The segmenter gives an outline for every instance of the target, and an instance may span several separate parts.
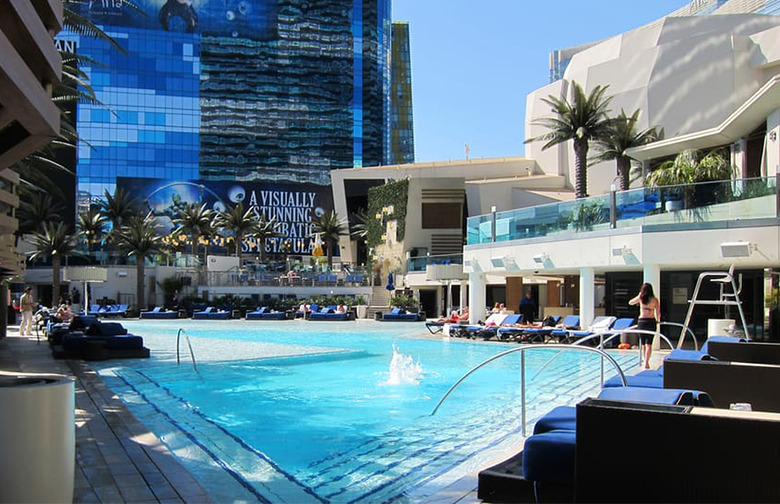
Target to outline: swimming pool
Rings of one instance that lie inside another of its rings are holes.
[[[172,321],[125,321],[130,332],[143,335],[152,352],[152,359],[104,362],[94,367],[137,417],[161,438],[217,501],[373,503],[421,501],[465,475],[517,450],[520,441],[519,355],[508,356],[485,367],[464,383],[432,418],[429,414],[446,390],[472,366],[510,347],[500,344],[429,337],[422,323],[268,321]],[[527,384],[529,424],[557,404],[573,404],[599,389],[600,359],[593,354],[564,353]],[[196,373],[182,344],[182,365],[176,365],[176,334],[183,327],[191,340],[198,366]],[[531,378],[556,351],[541,348],[526,355],[527,377]],[[638,363],[634,354],[615,353],[624,370]]]

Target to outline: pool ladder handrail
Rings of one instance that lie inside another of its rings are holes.
[[[180,365],[180,339],[183,334],[188,346],[192,361],[194,370],[198,372],[196,361],[190,339],[189,338],[186,332],[183,328],[179,328],[177,335],[176,350],[177,361],[177,365]]]
[[[627,381],[625,375],[620,366],[615,359],[604,351],[596,348],[559,344],[550,344],[552,345],[528,346],[523,346],[504,351],[485,360],[475,366],[454,383],[439,401],[429,416],[434,416],[448,396],[467,378],[479,369],[491,362],[510,354],[520,352],[521,360],[521,413],[522,435],[526,436],[526,403],[525,352],[534,349],[551,349],[583,351],[600,354],[602,358],[606,358],[616,369],[621,380],[622,386],[627,386]],[[603,364],[602,366],[602,384],[603,382]]]
[[[599,338],[600,341],[596,348],[603,349],[604,345],[625,333],[633,333],[652,334],[658,336],[668,344],[671,349],[674,349],[674,346],[670,339],[658,331],[639,330],[635,325],[619,331],[606,331],[585,336],[571,343],[571,345],[579,345],[592,339]],[[683,331],[688,331],[691,335],[694,342],[695,349],[699,351],[698,343],[693,332],[688,328],[679,323],[665,322],[660,322],[661,325],[671,325],[683,327]],[[562,353],[559,352],[542,365],[535,375],[531,379],[537,378],[540,373]],[[643,363],[642,358],[643,358],[641,350],[639,353],[639,366],[641,367]],[[602,387],[603,385],[603,368],[602,370]],[[603,337],[607,335],[610,335],[605,339]]]

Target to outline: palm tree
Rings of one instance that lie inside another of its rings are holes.
[[[620,180],[620,189],[625,190],[629,189],[630,182],[629,178],[632,158],[625,152],[629,149],[647,144],[663,138],[663,130],[655,126],[639,131],[636,128],[640,113],[638,108],[629,118],[622,109],[620,115],[612,120],[606,136],[597,140],[595,147],[598,151],[598,155],[594,158],[599,161],[616,160],[617,175]]]
[[[203,236],[210,236],[213,230],[212,223],[213,211],[207,207],[207,204],[198,205],[197,203],[186,203],[178,210],[177,217],[171,221],[177,226],[173,231],[174,235],[183,234],[189,235],[192,246],[192,253],[193,257],[197,257],[199,239]]]
[[[270,220],[266,218],[265,214],[261,214],[259,219],[256,223],[256,227],[251,235],[247,234],[246,236],[254,238],[257,242],[257,246],[259,251],[260,262],[265,261],[265,243],[266,239],[283,236],[278,231],[278,223],[274,216]]]
[[[19,226],[18,233],[19,235],[42,231],[43,223],[60,221],[63,210],[62,206],[55,202],[53,198],[49,194],[33,189],[20,189],[20,203],[18,211]]]
[[[258,223],[252,209],[244,210],[243,203],[239,202],[237,205],[224,211],[218,212],[216,216],[216,225],[217,229],[233,236],[236,257],[241,257],[241,246],[246,236],[252,236],[257,229]]]
[[[157,232],[157,220],[151,212],[145,215],[139,214],[131,216],[121,228],[117,231],[116,236],[117,247],[127,253],[128,257],[136,257],[136,292],[137,306],[140,311],[146,304],[144,287],[145,273],[145,259],[151,259],[162,250],[162,237]]]
[[[348,226],[346,222],[338,217],[335,211],[328,211],[313,220],[313,226],[314,234],[319,234],[327,246],[327,251],[328,267],[332,269],[332,258],[335,247],[339,240],[340,236],[348,234]]]
[[[571,103],[565,98],[561,99],[552,95],[542,99],[546,103],[551,106],[554,116],[537,119],[532,123],[546,127],[549,131],[542,135],[526,140],[526,143],[536,141],[545,141],[543,150],[573,139],[576,159],[576,185],[575,190],[577,199],[587,197],[587,160],[590,141],[606,137],[609,130],[610,120],[607,115],[611,96],[604,96],[608,86],[596,86],[587,97],[579,83],[573,82],[573,99]]]
[[[734,169],[729,162],[724,151],[719,148],[709,152],[701,158],[699,152],[694,150],[684,150],[677,155],[674,160],[664,162],[658,168],[647,175],[644,182],[646,186],[659,186],[682,185],[730,179],[733,175]]]
[[[104,200],[99,203],[101,212],[111,225],[110,237],[124,225],[125,221],[138,213],[140,206],[138,200],[134,198],[122,188],[116,187],[113,195],[106,190],[104,193]]]
[[[104,214],[95,206],[91,205],[85,210],[78,213],[77,217],[76,228],[83,236],[87,246],[88,255],[91,255],[93,245],[101,239],[106,230],[106,225],[108,220]]]
[[[51,258],[52,266],[52,298],[50,306],[54,306],[60,293],[62,258],[71,255],[77,254],[75,237],[67,232],[66,226],[61,222],[55,224],[52,222],[44,222],[41,231],[34,232],[31,242],[35,250],[30,256],[30,260]]]

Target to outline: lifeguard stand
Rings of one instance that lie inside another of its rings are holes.
[[[745,317],[739,296],[741,289],[741,281],[739,288],[734,277],[735,266],[733,263],[727,272],[717,271],[702,272],[699,276],[692,297],[688,302],[689,308],[683,324],[685,327],[681,332],[680,338],[678,342],[678,349],[682,344],[685,330],[689,325],[694,309],[696,305],[705,305],[736,306],[738,310],[746,339],[750,339]],[[698,298],[701,286],[705,279],[719,284],[719,295],[718,299],[711,299],[707,300]]]

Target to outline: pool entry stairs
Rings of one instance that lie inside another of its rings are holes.
[[[496,453],[513,451],[522,440],[520,401],[502,404],[499,411],[489,413],[421,416],[410,426],[372,434],[365,442],[346,445],[324,458],[288,472],[267,455],[232,433],[229,424],[212,419],[154,378],[148,370],[123,368],[104,378],[131,408],[134,414],[154,431],[176,456],[196,465],[186,464],[200,481],[219,481],[217,486],[234,499],[284,504],[303,502],[352,503],[394,502],[408,497],[421,501],[469,473],[495,459]],[[529,393],[527,420],[533,422],[548,410],[550,404],[572,403],[599,386],[598,365],[586,372],[582,369],[576,384],[569,375],[546,374],[544,387]],[[177,371],[185,381],[196,374],[189,366],[180,366]],[[635,363],[634,357],[628,354],[619,358],[624,369]],[[485,423],[486,414],[494,420]]]

